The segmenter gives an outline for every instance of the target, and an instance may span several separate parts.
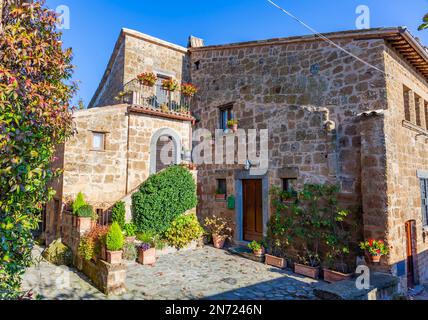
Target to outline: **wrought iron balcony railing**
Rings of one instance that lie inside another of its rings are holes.
[[[155,109],[159,109],[163,111],[170,111],[182,113],[188,113],[190,110],[191,98],[183,96],[178,92],[171,92],[163,89],[162,85],[158,84],[152,87],[141,85],[139,81],[135,79],[127,83],[124,87],[124,89],[117,98],[120,102],[144,107],[149,107]]]

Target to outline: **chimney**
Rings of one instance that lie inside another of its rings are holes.
[[[190,36],[189,39],[188,44],[188,48],[191,48],[204,47],[204,41],[203,39],[192,36]]]

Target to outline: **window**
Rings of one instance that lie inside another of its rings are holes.
[[[167,91],[162,88],[162,83],[164,80],[168,80],[172,78],[169,77],[164,75],[157,74],[157,78],[158,78],[156,85],[156,103],[157,107],[161,107],[160,106],[165,104],[169,104],[170,102],[171,95],[169,95]]]
[[[411,121],[410,108],[410,89],[404,86],[403,88],[404,106],[405,120],[410,121]]]
[[[224,130],[228,128],[228,121],[233,119],[232,110],[232,106],[228,106],[226,107],[220,108],[220,129]]]
[[[422,178],[424,179],[420,179],[421,185],[421,190],[422,206],[422,210],[423,226],[428,226],[428,179]]]
[[[421,126],[421,97],[415,94],[414,96],[415,104],[416,122],[417,125],[420,126]]]
[[[93,150],[98,150],[96,151],[105,150],[105,133],[97,132],[93,132],[93,141],[92,146]]]
[[[284,178],[286,179],[282,179],[283,183],[283,191],[289,192],[293,192],[294,193],[296,188],[297,180],[296,178]]]
[[[425,127],[428,131],[428,102],[424,101],[424,105],[425,119]]]
[[[226,179],[217,179],[217,188],[216,193],[218,194],[222,194],[226,195],[227,193],[227,186]]]

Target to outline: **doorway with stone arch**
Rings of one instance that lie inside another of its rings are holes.
[[[181,164],[181,153],[182,147],[181,138],[179,134],[174,130],[170,128],[162,128],[155,132],[151,138],[150,149],[150,175],[154,174],[167,167],[174,164]]]

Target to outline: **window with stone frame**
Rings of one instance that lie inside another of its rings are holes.
[[[424,227],[428,226],[428,179],[422,178],[421,180],[420,178],[421,188],[422,210],[422,217],[423,225]]]
[[[92,132],[92,150],[98,151],[102,151],[105,150],[106,142],[106,133],[100,132]]]
[[[405,120],[410,121],[411,121],[410,102],[410,98],[411,90],[405,86],[403,86],[403,90],[404,106]]]
[[[225,130],[228,128],[228,121],[232,120],[233,118],[233,105],[228,105],[219,108],[219,123],[220,129]]]
[[[222,194],[227,195],[227,184],[226,179],[217,179],[217,188],[216,193],[218,194]]]

